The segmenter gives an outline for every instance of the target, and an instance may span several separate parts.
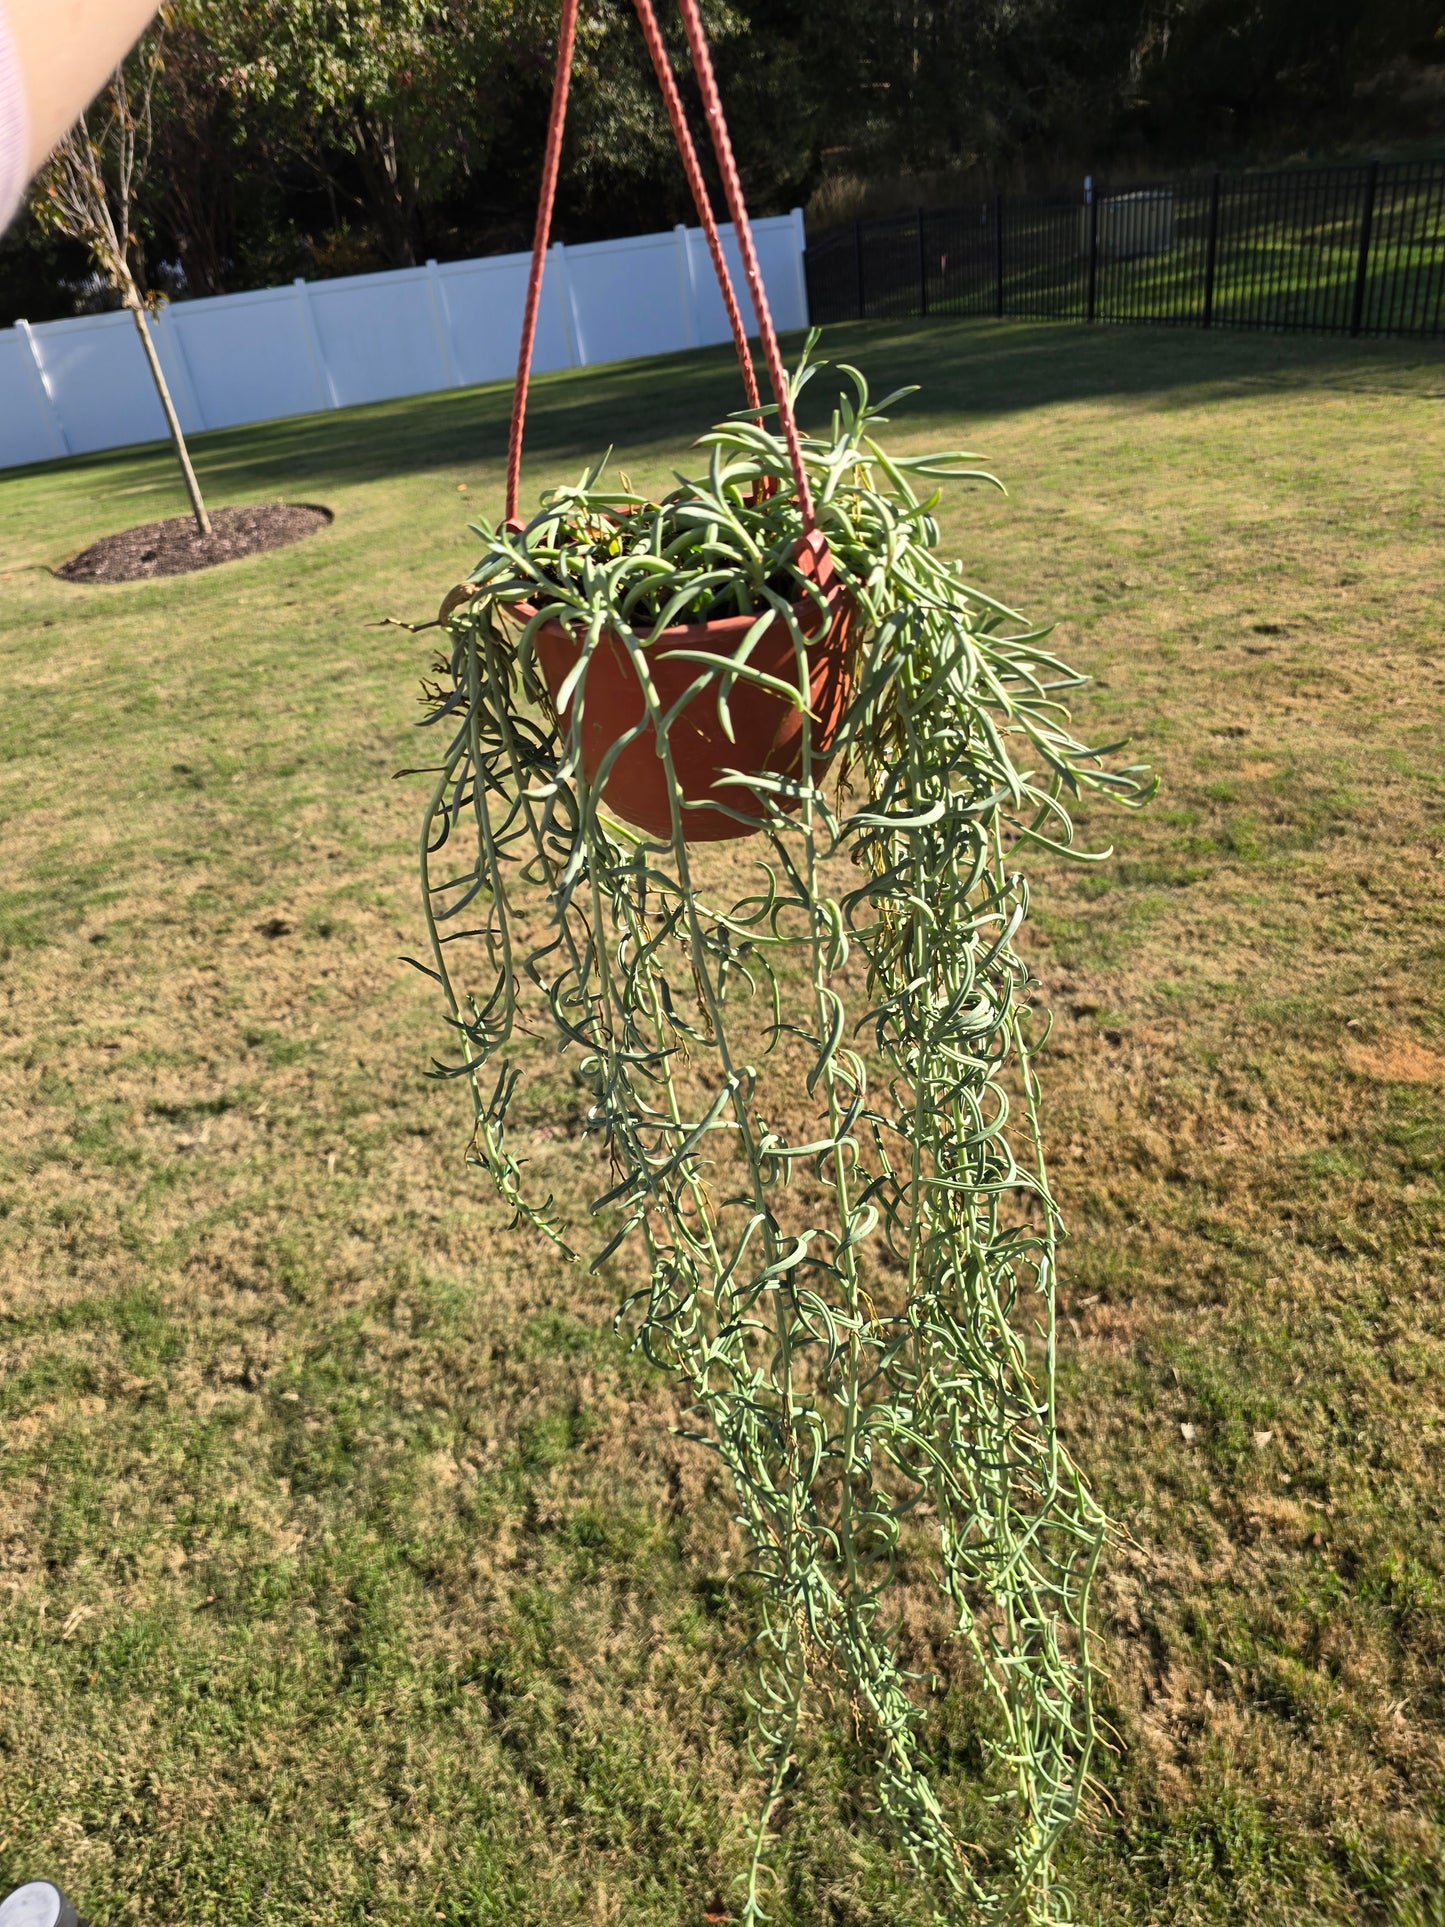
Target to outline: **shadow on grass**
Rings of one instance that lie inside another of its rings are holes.
[[[1312,386],[1445,393],[1445,343],[1390,341],[1050,323],[933,320],[922,322],[836,324],[824,331],[822,351],[829,359],[859,362],[876,392],[921,380],[918,413],[989,417],[1091,399],[1151,398],[1215,387],[1222,397],[1245,386]],[[455,469],[465,473],[505,458],[511,395],[511,382],[457,391],[446,391],[194,436],[191,445],[204,480],[231,499],[371,482],[402,473]],[[527,434],[528,454],[591,460],[611,445],[673,444],[740,404],[735,362],[727,347],[541,376],[532,385]],[[66,471],[80,476],[147,452],[130,447],[9,472],[12,478]],[[822,376],[807,390],[804,423],[825,419],[833,385]],[[787,359],[796,359],[803,337],[791,336],[784,343]]]

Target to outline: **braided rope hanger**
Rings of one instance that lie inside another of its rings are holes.
[[[746,333],[705,182],[676,81],[651,0],[634,0],[634,5],[663,96],[722,295],[742,374],[749,407],[760,408],[760,397]]]
[[[802,455],[800,439],[704,29],[695,0],[678,0],[701,93],[713,149],[719,166],[794,477],[805,532],[811,534],[816,526],[815,510]],[[563,0],[553,89],[513,401],[508,455],[506,512],[508,521],[518,520],[521,458],[529,385],[544,268],[554,206],[575,41],[578,0]],[[651,0],[634,0],[717,276],[741,368],[750,409],[761,405],[744,326],[701,170]]]

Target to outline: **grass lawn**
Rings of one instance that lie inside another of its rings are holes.
[[[465,1164],[465,1099],[425,1075],[444,1038],[432,987],[397,960],[422,944],[410,851],[422,792],[391,773],[423,758],[411,729],[429,641],[369,623],[428,611],[471,562],[467,518],[498,514],[509,392],[495,387],[200,438],[194,452],[212,504],[287,498],[332,506],[335,526],[300,546],[189,578],[100,590],[55,581],[48,570],[103,533],[184,507],[161,448],[0,475],[0,1888],[48,1872],[95,1922],[691,1927],[728,1887],[753,1810],[728,1501],[703,1454],[671,1436],[672,1390],[611,1333],[613,1292],[518,1232]],[[979,448],[1014,491],[950,493],[944,527],[980,587],[1063,619],[1067,652],[1098,674],[1080,714],[1097,734],[1128,728],[1166,786],[1145,817],[1089,821],[1119,852],[1106,872],[1039,868],[1031,953],[1058,1015],[1048,1060],[1050,1150],[1067,1213],[1065,1405],[1074,1446],[1125,1531],[1101,1582],[1107,1713],[1119,1741],[1068,1866],[1085,1922],[1438,1925],[1445,1917],[1445,757],[1445,424],[1440,350],[1162,331],[935,324],[835,328],[828,343],[885,384],[923,379],[897,440]],[[778,1927],[923,1927],[926,1913],[867,1813],[846,1741],[813,1727],[779,1862]],[[735,402],[727,357],[716,352],[536,384],[531,489],[614,444],[634,480],[662,482],[690,436]],[[937,1708],[943,1784],[964,1788],[971,1749],[946,1692]],[[591,1153],[543,1141],[550,1177],[573,1200],[588,1193]]]

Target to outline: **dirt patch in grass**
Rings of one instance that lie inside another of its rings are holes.
[[[1347,1060],[1352,1068],[1378,1081],[1402,1084],[1445,1083],[1445,1055],[1425,1047],[1411,1037],[1397,1037],[1374,1047],[1356,1046],[1347,1051]]]
[[[212,535],[202,536],[190,515],[140,525],[100,539],[57,569],[55,574],[68,582],[115,583],[191,573],[254,554],[286,546],[319,531],[334,519],[330,509],[310,504],[267,504],[219,509],[211,513]]]

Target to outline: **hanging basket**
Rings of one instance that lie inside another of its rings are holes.
[[[1146,801],[1144,772],[1073,736],[1060,695],[1081,680],[1027,622],[964,582],[909,478],[977,475],[961,454],[888,457],[861,372],[826,441],[802,442],[783,375],[695,0],[678,0],[732,210],[778,414],[766,422],[725,263],[720,268],[748,403],[701,437],[708,470],[649,500],[593,467],[524,522],[517,509],[527,383],[579,0],[562,0],[556,82],[513,411],[504,524],[437,615],[451,642],[426,688],[441,754],[418,848],[431,963],[457,1047],[436,1073],[468,1080],[475,1108],[467,1161],[486,1165],[514,1218],[573,1248],[555,1197],[531,1195],[531,1112],[511,1107],[549,1036],[591,1098],[579,1127],[607,1165],[593,1273],[615,1271],[626,1293],[617,1321],[688,1402],[688,1436],[710,1441],[731,1478],[756,1595],[749,1750],[766,1779],[739,1916],[764,1922],[768,1854],[812,1701],[850,1709],[853,1750],[873,1769],[872,1807],[897,1829],[917,1903],[932,1921],[1061,1923],[1074,1917],[1050,1864],[1086,1793],[1095,1733],[1087,1604],[1107,1525],[1061,1439],[1055,1405],[1058,1217],[1043,1164],[1034,985],[1017,940],[1029,888],[1015,861],[1030,843],[1062,854],[1075,838],[1066,794]],[[916,1675],[893,1629],[896,1567],[927,1514],[933,1572],[974,1676],[979,1762],[962,1807],[999,1816],[976,1849],[963,1846],[931,1780]],[[649,0],[636,0],[716,261],[723,260]],[[764,833],[763,862],[693,862],[685,845]],[[821,798],[822,771],[856,752],[861,795]],[[647,833],[633,848],[615,818]]]
[[[689,842],[726,840],[754,834],[764,821],[765,809],[739,774],[797,779],[804,775],[805,721],[800,703],[752,680],[735,679],[726,698],[731,740],[720,716],[719,686],[727,671],[697,662],[701,651],[731,663],[759,618],[750,613],[661,629],[646,645],[647,666],[663,713],[669,712],[704,675],[706,679],[672,719],[666,739],[684,806],[683,833]],[[827,546],[816,532],[800,543],[794,566],[818,584],[823,604],[806,592],[794,606],[794,618],[808,642],[808,757],[813,777],[823,773],[852,694],[856,606],[835,573]],[[635,665],[620,637],[607,633],[587,666],[580,722],[580,756],[586,780],[595,783],[610,748],[644,722],[646,708]],[[614,758],[602,792],[611,812],[654,837],[669,839],[673,829],[666,768],[650,723]],[[555,704],[580,657],[579,638],[559,619],[533,631],[536,656]],[[799,683],[797,652],[790,624],[779,614],[747,653],[748,668],[796,688]],[[572,728],[575,697],[560,710],[563,728]],[[516,618],[531,621],[535,605],[515,606]]]
[[[664,716],[681,702],[667,726],[667,748],[682,801],[681,832],[686,842],[725,840],[755,833],[767,818],[767,805],[748,783],[754,777],[813,780],[825,770],[851,697],[859,615],[819,530],[793,408],[702,27],[694,6],[683,0],[682,11],[790,462],[804,532],[792,561],[798,576],[816,584],[818,593],[802,592],[793,607],[794,622],[807,640],[807,690],[803,692],[793,628],[781,613],[747,651],[746,668],[788,685],[796,698],[729,671],[759,620],[756,612],[667,627],[645,643],[647,668]],[[533,630],[535,652],[564,729],[579,736],[582,775],[593,784],[619,739],[639,731],[613,758],[603,781],[604,799],[617,817],[666,840],[674,833],[667,769],[633,658],[618,633],[606,633],[565,706],[560,701],[579,659],[581,642],[560,618]],[[555,84],[514,398],[507,479],[507,527],[517,535],[521,455],[533,343],[564,127],[577,1],[564,0]],[[761,401],[743,320],[678,90],[649,0],[634,0],[711,255],[739,359],[748,406],[761,414]],[[526,623],[537,617],[538,604],[510,604],[510,613]],[[773,791],[780,808],[792,807],[786,791]],[[696,659],[703,653],[718,660],[714,670]]]

